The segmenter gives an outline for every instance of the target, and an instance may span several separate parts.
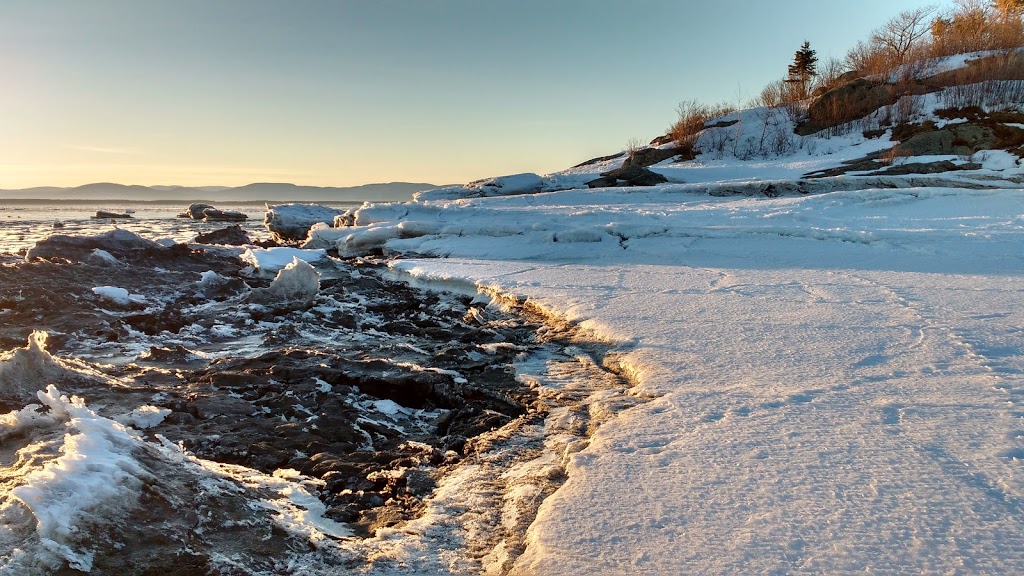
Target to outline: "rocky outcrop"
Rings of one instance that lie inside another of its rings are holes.
[[[663,161],[680,155],[684,153],[682,149],[674,147],[668,148],[645,148],[632,152],[623,165],[644,167],[653,165]]]
[[[589,188],[607,187],[620,185],[627,186],[652,186],[669,181],[666,177],[640,166],[631,165],[627,165],[617,169],[602,173],[600,178],[586,183]]]
[[[842,124],[867,115],[881,107],[895,103],[898,97],[892,85],[865,78],[857,78],[851,81],[841,84],[823,93],[812,102],[808,108],[808,120],[797,127],[796,133],[800,135],[808,135],[830,127]]]

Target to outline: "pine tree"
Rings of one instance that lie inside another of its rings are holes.
[[[786,82],[794,86],[799,99],[807,98],[808,89],[811,78],[817,75],[816,68],[818,61],[815,50],[811,49],[808,41],[804,41],[800,49],[796,51],[794,58],[793,64],[788,66],[788,74]]]

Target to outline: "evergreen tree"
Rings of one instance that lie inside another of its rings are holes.
[[[794,58],[793,64],[788,66],[788,74],[786,82],[794,86],[799,99],[807,98],[808,89],[811,78],[817,75],[816,69],[818,60],[815,50],[811,49],[808,41],[804,41],[800,49],[796,51]]]

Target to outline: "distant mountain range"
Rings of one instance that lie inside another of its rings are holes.
[[[180,201],[203,200],[215,202],[248,201],[286,202],[305,201],[402,201],[411,199],[412,193],[439,187],[433,184],[424,183],[392,182],[370,184],[348,187],[328,187],[304,186],[288,183],[255,183],[237,187],[209,186],[194,187],[125,185],[114,183],[95,183],[74,187],[39,187],[11,190],[0,189],[0,201],[18,199],[61,200],[120,200],[143,201]]]

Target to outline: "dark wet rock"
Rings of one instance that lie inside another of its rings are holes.
[[[203,216],[202,220],[207,222],[214,221],[243,221],[248,219],[247,215],[241,212],[237,211],[224,210],[213,208],[208,208],[202,211]]]
[[[125,413],[145,403],[172,411],[160,423],[144,431],[180,444],[197,457],[250,467],[268,473],[287,467],[324,483],[320,495],[331,517],[354,523],[365,534],[380,526],[397,526],[416,515],[445,467],[456,465],[466,452],[482,449],[472,438],[499,428],[537,409],[535,393],[516,380],[512,365],[518,354],[534,345],[538,326],[520,318],[477,310],[467,297],[423,292],[384,278],[375,264],[327,259],[317,263],[320,290],[302,297],[303,307],[276,309],[247,300],[249,294],[273,292],[269,279],[243,276],[241,261],[222,250],[195,249],[185,245],[157,249],[147,240],[114,234],[99,243],[92,238],[40,243],[62,259],[103,246],[124,265],[108,266],[85,260],[70,265],[38,259],[0,267],[0,305],[5,323],[0,326],[0,347],[21,349],[33,327],[54,332],[50,347],[63,355],[104,358],[93,370],[119,376],[117,388],[93,380],[48,374],[45,361],[28,378],[32,383],[49,378],[107,414]],[[120,310],[103,305],[89,291],[96,285],[118,286],[147,298],[146,309]],[[2,399],[11,409],[23,407],[30,390]],[[483,354],[481,344],[509,344]]]
[[[240,225],[233,225],[225,228],[197,235],[195,239],[196,243],[209,244],[232,245],[244,245],[251,244],[252,240],[242,229]]]
[[[587,188],[601,188],[612,187],[616,186],[618,181],[616,178],[608,177],[602,177],[586,182]]]
[[[91,218],[98,219],[129,219],[133,217],[130,214],[126,213],[120,213],[108,211],[101,210],[96,212],[96,214]]]
[[[151,346],[148,351],[138,356],[138,361],[169,364],[182,365],[197,361],[199,358],[196,354],[179,344],[171,348]]]

